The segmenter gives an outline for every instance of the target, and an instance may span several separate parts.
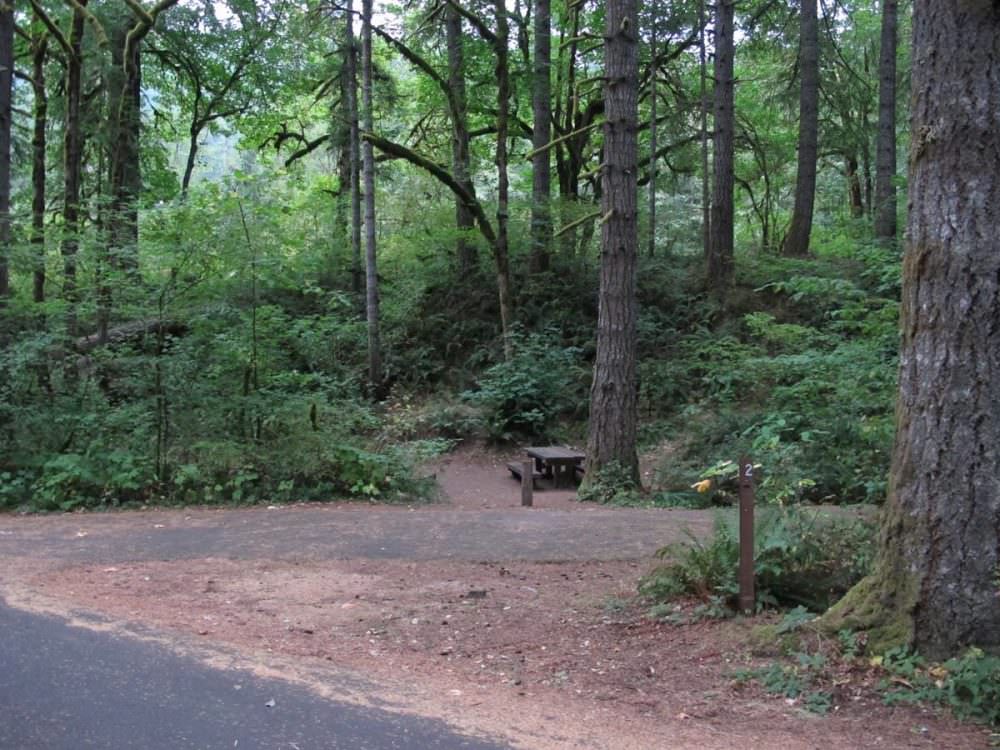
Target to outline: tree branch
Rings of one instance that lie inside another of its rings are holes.
[[[403,145],[395,143],[371,133],[363,133],[362,138],[368,141],[374,146],[385,153],[404,160],[428,172],[453,192],[472,212],[482,235],[493,247],[496,242],[496,234],[477,197],[457,181],[452,174],[435,162],[414,152]]]

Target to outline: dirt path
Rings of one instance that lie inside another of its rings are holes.
[[[886,708],[866,691],[845,685],[830,716],[806,716],[799,705],[733,685],[733,670],[756,662],[742,645],[750,624],[739,620],[678,627],[647,621],[634,598],[636,580],[652,563],[652,552],[666,542],[711,529],[712,513],[608,509],[580,505],[570,492],[538,491],[534,510],[519,508],[519,485],[508,476],[501,457],[466,451],[449,457],[436,468],[445,498],[439,505],[408,508],[348,505],[208,510],[171,510],[26,518],[0,517],[0,591],[13,606],[65,615],[84,624],[158,640],[218,666],[247,666],[308,685],[320,694],[445,719],[467,731],[502,737],[523,748],[843,748],[986,748],[984,732],[914,708]],[[344,693],[344,670],[355,671],[367,689]]]

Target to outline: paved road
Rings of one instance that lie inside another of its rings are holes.
[[[26,518],[0,515],[0,557],[22,555],[46,557],[56,560],[102,563],[205,558],[296,560],[352,559],[463,560],[484,562],[640,559],[648,557],[666,543],[683,539],[685,528],[704,535],[712,528],[713,512],[704,511],[619,509],[599,508],[569,511],[530,509],[445,512],[430,508],[415,508],[295,506],[270,510],[266,508],[70,515]]]
[[[4,750],[189,750],[481,750],[500,750],[508,746],[461,736],[441,722],[325,700],[305,689],[282,681],[261,679],[242,671],[213,669],[154,644],[69,625],[56,618],[24,613],[0,604],[0,746]]]

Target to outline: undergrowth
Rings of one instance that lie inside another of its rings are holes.
[[[862,519],[836,516],[813,509],[789,508],[769,508],[757,515],[754,555],[757,608],[802,605],[817,612],[826,609],[869,571],[872,559],[874,525]],[[705,602],[718,602],[727,611],[734,611],[739,591],[738,581],[739,543],[733,514],[719,514],[716,519],[714,534],[704,541],[690,533],[687,542],[668,545],[657,552],[657,556],[669,561],[641,579],[639,591],[656,606],[682,598],[695,597]]]
[[[826,638],[810,626],[817,617],[802,606],[786,613],[774,630],[776,634],[796,633],[800,637],[788,642],[797,644],[784,656],[761,666],[737,670],[733,675],[737,685],[756,682],[769,694],[796,700],[807,710],[825,714],[837,701],[851,694],[856,698],[863,691],[871,691],[889,706],[900,703],[937,704],[946,707],[958,718],[988,725],[1000,729],[1000,657],[975,648],[942,663],[929,663],[909,648],[896,648],[870,658],[863,654],[865,643],[864,635],[845,630],[838,633],[835,639]]]

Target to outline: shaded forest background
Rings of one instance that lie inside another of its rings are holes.
[[[593,2],[419,3],[375,8],[369,46],[360,19],[373,8],[306,2],[98,2],[38,0],[2,15],[12,39],[10,211],[4,224],[0,324],[0,508],[58,509],[151,502],[248,502],[370,497],[391,501],[433,495],[414,467],[465,440],[583,442],[595,348],[600,260],[604,9]],[[886,186],[906,191],[894,157],[907,151],[908,6],[899,7],[898,45],[883,42],[885,2],[822,2],[812,27],[796,2],[753,0],[743,3],[652,2],[640,8],[639,51],[639,445],[651,467],[641,491],[612,476],[589,487],[589,497],[607,502],[694,505],[727,501],[725,488],[698,494],[691,484],[732,473],[726,462],[747,451],[763,466],[761,494],[768,502],[881,502],[889,463],[897,366],[900,257],[894,237],[897,206]],[[812,37],[816,63],[815,205],[802,209],[804,74]],[[733,11],[732,131],[717,106],[726,80],[715,33]],[[732,206],[719,200],[720,140],[732,137]],[[880,194],[875,173],[889,133],[893,160]],[[729,257],[709,235],[730,219],[734,240]]]

